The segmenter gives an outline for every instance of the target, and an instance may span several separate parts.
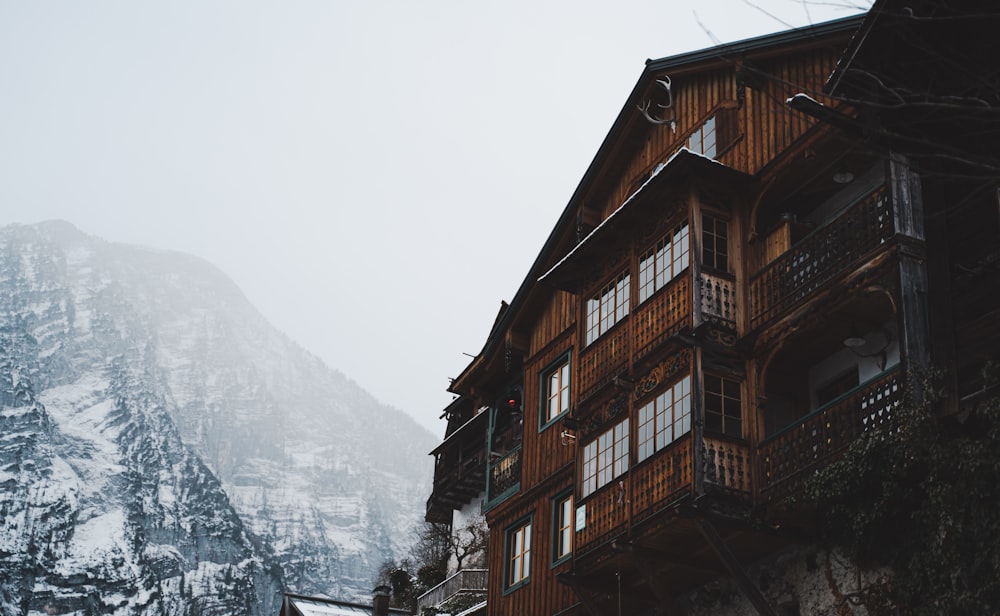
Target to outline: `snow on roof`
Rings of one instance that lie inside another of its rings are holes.
[[[455,615],[456,616],[471,616],[481,610],[484,610],[487,604],[487,601],[483,601]]]
[[[330,602],[317,599],[297,598],[288,598],[294,606],[303,616],[355,616],[359,614],[366,614],[371,615],[373,609],[356,605],[334,602]]]
[[[588,243],[592,238],[615,219],[617,215],[625,209],[664,169],[668,169],[677,159],[683,156],[695,157],[724,169],[732,169],[724,164],[699,152],[692,151],[685,146],[677,150],[665,161],[656,166],[648,179],[617,208],[597,226],[567,254],[537,280],[542,281],[560,268]],[[700,165],[706,162],[699,162]]]

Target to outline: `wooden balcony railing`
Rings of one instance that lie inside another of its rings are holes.
[[[742,498],[748,498],[752,493],[752,482],[751,449],[746,443],[706,436],[703,443],[704,451],[705,477],[706,491],[710,490],[717,493],[721,493]]]
[[[497,500],[505,496],[519,485],[521,477],[521,446],[517,447],[491,463],[489,473],[489,482],[487,488],[487,495],[488,505],[496,504]]]
[[[758,449],[757,461],[760,466],[761,499],[772,501],[791,494],[814,472],[834,462],[861,433],[878,429],[893,429],[896,413],[902,398],[902,373],[898,368],[865,383],[807,416],[797,423],[762,442]]]
[[[755,275],[750,283],[751,326],[756,327],[769,321],[787,310],[822,285],[846,270],[853,264],[865,259],[869,254],[894,235],[895,230],[890,202],[884,191],[878,191],[858,202],[828,224],[814,231]]]
[[[435,608],[455,596],[462,593],[477,593],[486,594],[488,574],[487,569],[464,569],[457,572],[439,584],[417,598],[417,614],[422,614],[425,608]]]
[[[735,327],[737,310],[735,282],[733,277],[729,275],[710,274],[706,272],[701,272],[699,278],[699,293],[702,321],[710,321],[725,327]]]
[[[637,308],[631,317],[634,340],[633,348],[635,357],[641,357],[678,331],[685,325],[690,325],[691,303],[690,276],[683,273]]]
[[[613,481],[599,490],[584,501],[586,513],[586,525],[576,536],[575,552],[579,556],[628,531],[628,520],[634,525],[649,518],[692,491],[694,486],[691,438],[688,434],[653,456],[632,468],[627,475]]]

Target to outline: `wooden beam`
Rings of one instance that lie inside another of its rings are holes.
[[[665,616],[683,616],[685,612],[675,601],[672,595],[666,590],[668,585],[665,580],[658,580],[653,573],[653,567],[649,559],[645,554],[646,550],[636,546],[631,542],[616,542],[612,546],[615,551],[625,555],[626,560],[631,560],[635,569],[639,571],[646,583],[653,592],[659,605],[656,609],[656,612]]]
[[[713,525],[705,517],[697,516],[695,520],[700,531],[709,545],[719,558],[746,597],[751,601],[760,616],[777,616],[776,612],[752,582],[747,573],[733,553],[729,550]]]
[[[570,587],[586,610],[593,616],[602,616],[602,613],[594,602],[594,598],[585,591],[585,586],[577,576],[569,573],[561,573],[556,576],[557,581]]]

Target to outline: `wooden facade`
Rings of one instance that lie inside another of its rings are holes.
[[[926,301],[935,266],[928,266],[921,178],[907,160],[887,149],[865,147],[857,135],[789,107],[785,100],[802,93],[846,118],[858,111],[823,95],[829,75],[845,68],[844,51],[863,19],[853,18],[647,63],[647,67],[516,296],[498,318],[483,349],[451,388],[489,416],[481,422],[486,496],[483,506],[490,528],[488,614],[682,614],[676,597],[720,576],[732,576],[761,614],[776,614],[746,577],[744,565],[779,550],[790,541],[775,528],[798,519],[783,503],[811,473],[837,459],[862,432],[891,429],[910,376],[930,363],[930,320],[951,313],[969,313],[935,343],[944,357],[958,358],[958,345],[977,345],[979,363],[998,339],[996,327],[978,315],[985,304],[996,317],[996,281],[986,290],[967,280],[951,280],[952,288],[968,288],[951,302]],[[944,233],[985,235],[982,265],[995,255],[1000,234],[956,223]],[[992,204],[981,195],[974,205],[987,221],[996,216],[995,185]]]

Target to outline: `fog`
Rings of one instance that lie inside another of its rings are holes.
[[[451,399],[448,384],[481,348],[502,301],[511,299],[649,58],[657,58],[862,12],[864,6],[779,0],[559,1],[541,2],[251,0],[43,2],[3,0],[0,11],[0,225],[62,219],[104,239],[192,253],[219,266],[276,327],[379,398],[442,434],[441,412]]]

